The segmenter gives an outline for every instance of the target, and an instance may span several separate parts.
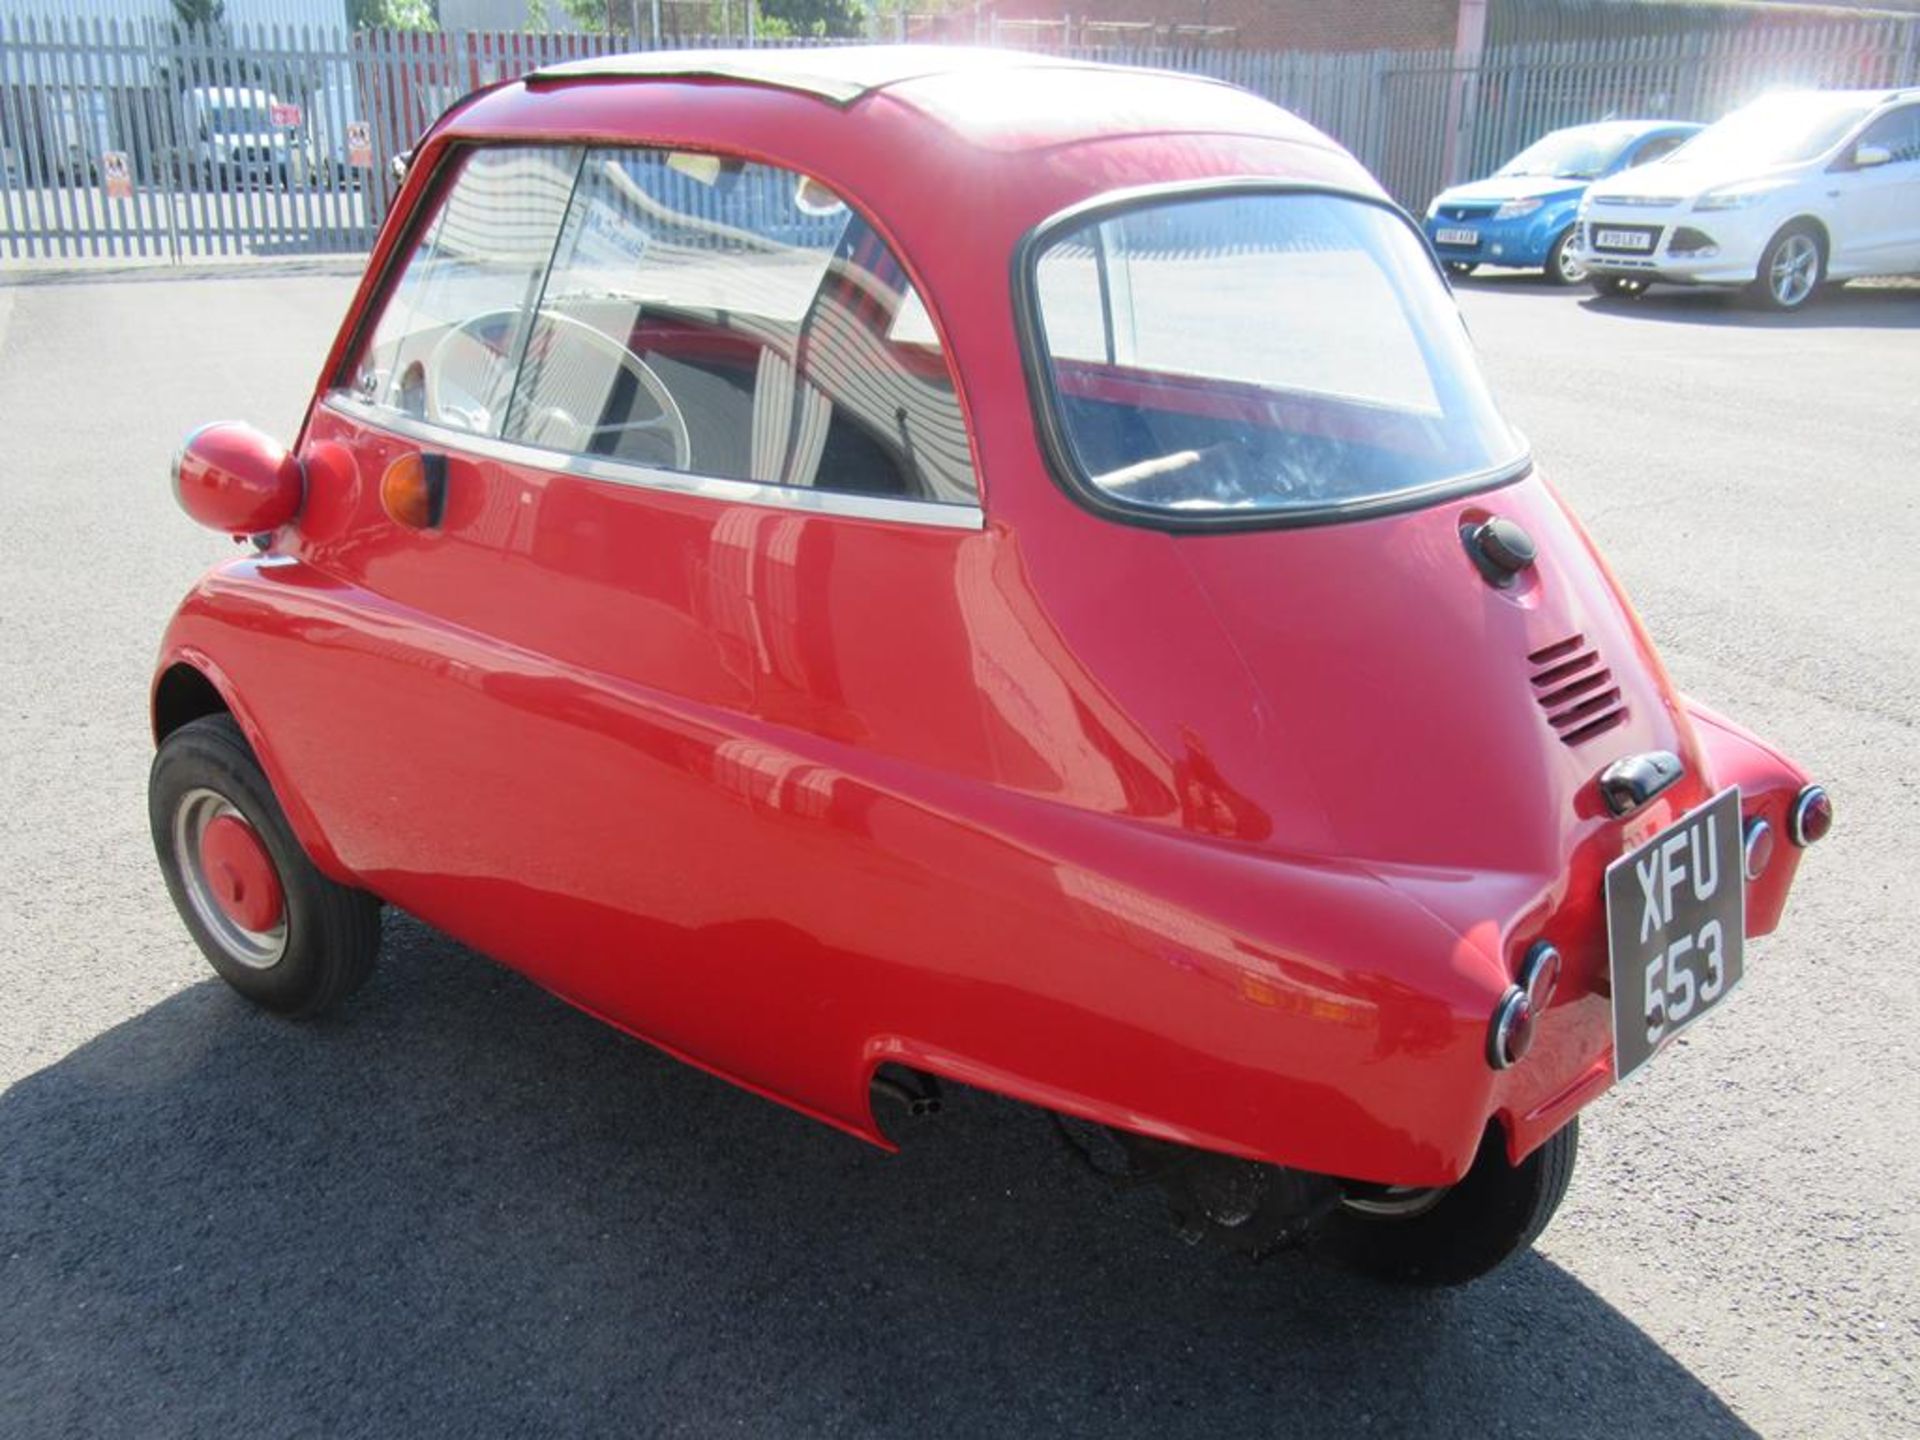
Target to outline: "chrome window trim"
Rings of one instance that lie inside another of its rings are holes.
[[[749,504],[838,517],[918,525],[932,528],[982,530],[985,524],[982,507],[790,486],[658,469],[628,462],[546,449],[435,424],[368,403],[344,391],[330,391],[322,404],[334,413],[383,432],[438,449],[462,452],[524,467],[675,494],[689,495],[725,503]]]

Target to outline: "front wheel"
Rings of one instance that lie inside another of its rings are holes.
[[[269,1010],[288,1016],[313,1015],[339,1002],[362,984],[374,965],[380,938],[379,902],[372,895],[330,881],[307,859],[239,727],[225,714],[190,721],[163,739],[150,772],[149,807],[153,839],[167,888],[190,933],[217,973],[242,995]]]
[[[1818,235],[1805,224],[1792,224],[1782,229],[1769,243],[1763,255],[1750,294],[1762,308],[1780,312],[1795,311],[1805,306],[1819,291],[1825,277],[1825,254]]]
[[[1516,1166],[1507,1161],[1504,1136],[1497,1125],[1489,1128],[1469,1173],[1452,1187],[1421,1190],[1380,1187],[1348,1190],[1339,1210],[1325,1219],[1318,1241],[1322,1249],[1346,1267],[1386,1280],[1425,1286],[1455,1286],[1483,1276],[1534,1242],[1555,1214],[1571,1181],[1578,1145],[1577,1117]]]
[[[1572,247],[1574,231],[1570,226],[1556,238],[1549,252],[1544,269],[1547,280],[1556,285],[1571,287],[1582,283],[1587,279],[1588,269]]]
[[[1478,269],[1477,262],[1445,261],[1445,267],[1448,274],[1456,278],[1465,278],[1472,275]]]

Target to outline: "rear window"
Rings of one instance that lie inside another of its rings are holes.
[[[1525,460],[1523,445],[1495,408],[1457,310],[1413,227],[1382,205],[1329,193],[1263,191],[1153,201],[1049,236],[1035,263],[1033,286],[1041,358],[1057,430],[1075,479],[1105,500],[1171,518],[1285,522],[1358,513],[1495,480]]]

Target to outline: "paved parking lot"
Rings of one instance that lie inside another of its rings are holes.
[[[166,458],[190,424],[230,414],[289,435],[353,279],[321,263],[188,279],[160,271],[0,288],[0,1362],[0,1431],[10,1435],[689,1433],[1609,1436],[1920,1434],[1920,901],[1912,836],[1920,742],[1920,289],[1849,290],[1811,314],[1775,321],[1693,294],[1613,308],[1524,281],[1469,281],[1462,301],[1510,411],[1620,570],[1681,684],[1773,736],[1831,783],[1841,815],[1835,838],[1809,859],[1784,929],[1750,956],[1748,984],[1727,1010],[1590,1113],[1572,1196],[1537,1254],[1466,1292],[1408,1297],[1293,1259],[1253,1266],[1179,1245],[1147,1197],[1109,1198],[1064,1160],[1038,1116],[967,1096],[890,1159],[632,1043],[400,916],[377,979],[336,1019],[294,1027],[252,1012],[212,979],[168,905],[145,836],[145,680],[162,623],[195,572],[226,549],[173,509]]]

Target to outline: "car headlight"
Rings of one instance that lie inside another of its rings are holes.
[[[1504,220],[1522,217],[1538,210],[1543,204],[1542,199],[1535,197],[1511,200],[1502,204],[1492,217],[1496,220]]]
[[[1725,211],[1745,209],[1757,204],[1772,196],[1791,182],[1765,181],[1726,187],[1705,193],[1696,200],[1692,208],[1696,211]]]

